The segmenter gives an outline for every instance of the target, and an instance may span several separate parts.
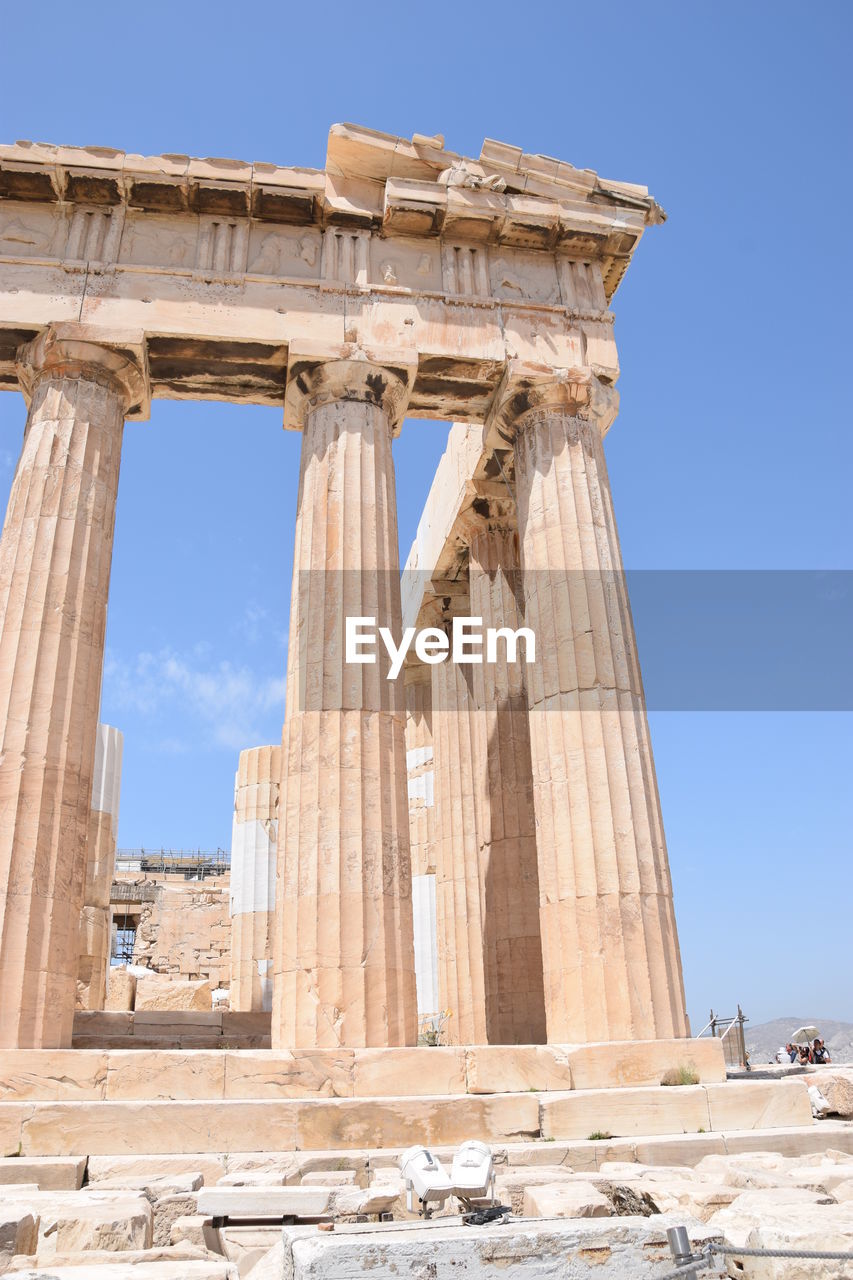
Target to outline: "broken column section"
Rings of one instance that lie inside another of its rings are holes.
[[[272,946],[275,893],[281,760],[281,747],[263,746],[241,751],[235,782],[235,798],[232,837],[230,890],[230,912],[232,927],[230,1003],[232,1009],[246,1011],[272,1010]]]
[[[107,976],[110,958],[111,926],[111,888],[114,875],[118,828],[123,746],[123,734],[116,728],[99,722],[97,732],[88,840],[84,904],[81,913],[78,970],[77,1007],[89,1010],[103,1009],[105,1004]]]
[[[418,1012],[420,1019],[428,1019],[440,1011],[437,952],[434,805],[434,771],[432,725],[432,702],[430,669],[422,663],[409,663],[405,672],[406,706],[406,755],[408,786],[409,824],[411,848],[413,923]]]

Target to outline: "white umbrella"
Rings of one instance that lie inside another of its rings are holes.
[[[818,1029],[814,1026],[804,1026],[795,1031],[790,1039],[792,1044],[799,1045],[812,1043],[819,1035]]]

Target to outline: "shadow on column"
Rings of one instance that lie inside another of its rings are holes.
[[[542,953],[539,920],[539,890],[531,756],[522,648],[512,664],[499,649],[498,662],[473,668],[483,733],[485,777],[480,842],[483,891],[483,935],[487,1030],[489,1044],[543,1043],[547,1042]],[[472,613],[492,614],[483,624],[517,627],[523,615],[514,534],[499,532],[489,552],[471,572]]]

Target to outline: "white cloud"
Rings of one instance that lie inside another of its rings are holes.
[[[209,735],[207,743],[196,745],[211,745],[237,750],[267,740],[272,712],[279,723],[283,720],[285,679],[263,675],[246,666],[235,666],[226,660],[206,666],[199,664],[198,659],[207,655],[194,653],[194,661],[165,648],[157,653],[141,652],[129,660],[108,652],[104,672],[104,699],[106,703],[162,722],[164,727],[163,749],[175,753],[178,743],[185,740],[187,715],[203,726]],[[174,735],[175,727],[181,731],[181,738]]]

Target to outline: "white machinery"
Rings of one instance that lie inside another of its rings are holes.
[[[448,1177],[439,1159],[421,1145],[410,1148],[401,1156],[400,1165],[406,1188],[408,1212],[418,1212],[428,1220],[435,1211],[442,1208],[452,1194],[461,1204],[463,1221],[481,1224],[497,1220],[510,1212],[509,1208],[497,1204],[495,1198],[495,1171],[492,1153],[488,1145],[474,1139],[462,1144],[453,1159],[452,1176]]]
[[[474,1207],[473,1202],[477,1202],[481,1205],[485,1202],[490,1206],[495,1203],[495,1172],[491,1148],[484,1143],[476,1140],[470,1140],[463,1143],[453,1159],[451,1180],[453,1185],[453,1193],[467,1211]]]
[[[408,1211],[413,1213],[418,1211],[426,1218],[430,1217],[436,1208],[441,1208],[453,1192],[453,1186],[440,1161],[423,1146],[413,1146],[403,1153],[400,1160],[401,1171],[405,1182]],[[418,1204],[413,1203],[416,1196]]]

